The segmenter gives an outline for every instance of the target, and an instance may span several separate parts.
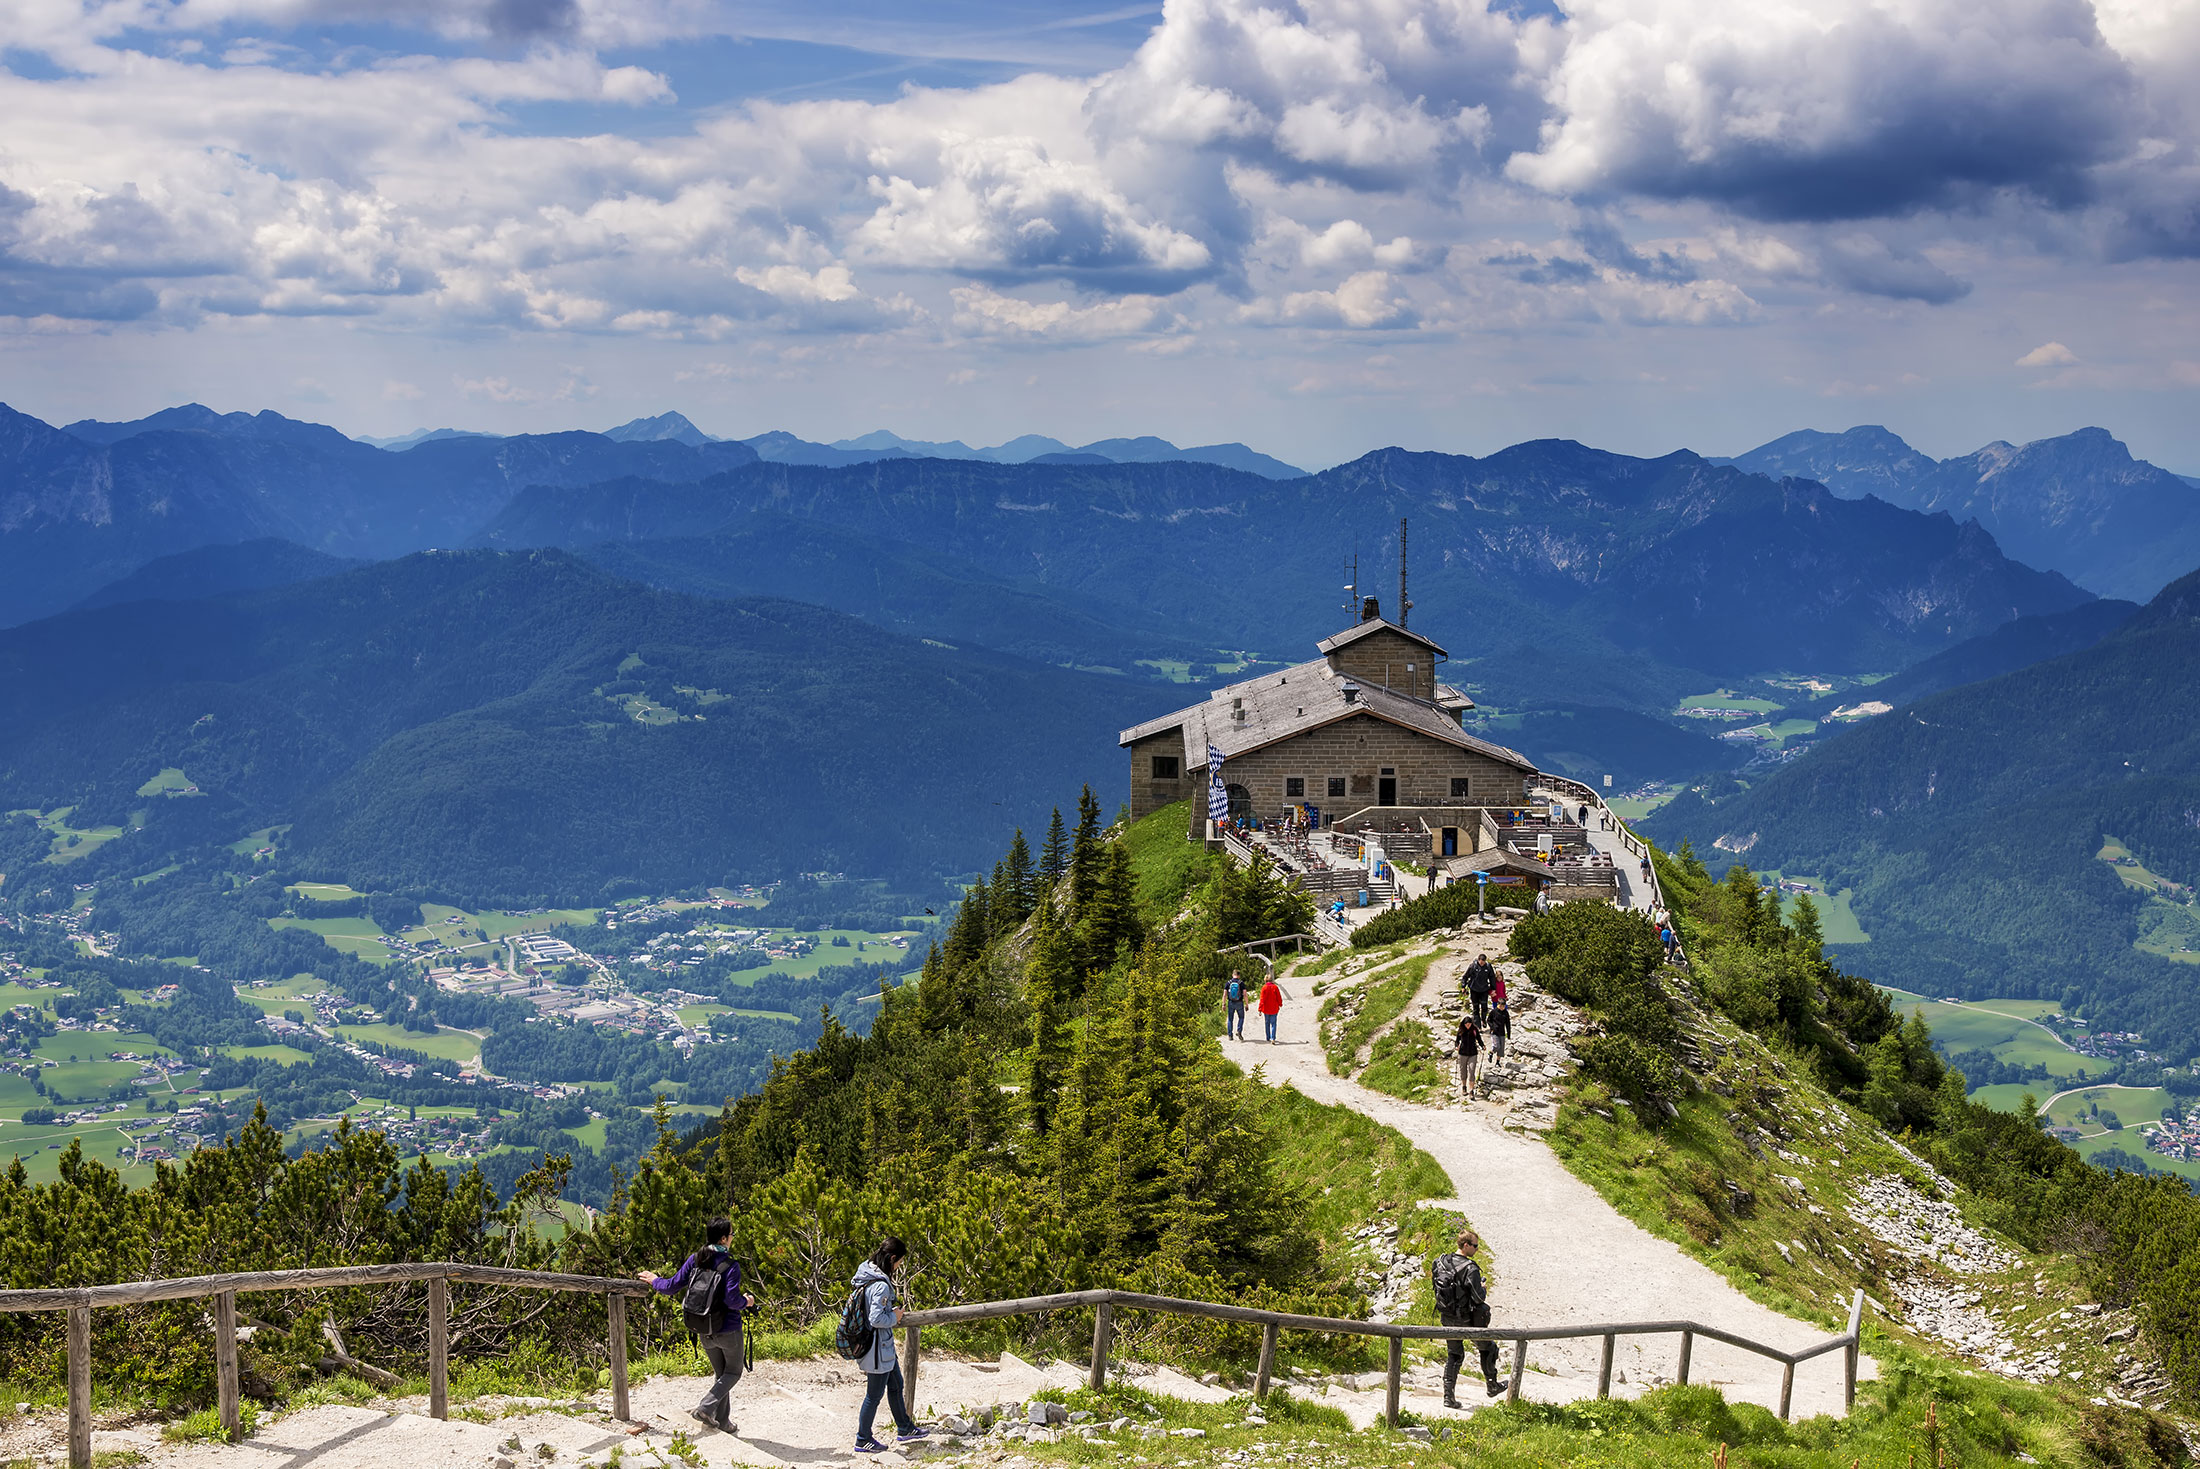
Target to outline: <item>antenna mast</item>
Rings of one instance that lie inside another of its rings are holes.
[[[1347,601],[1344,608],[1350,620],[1356,622],[1362,613],[1359,595],[1357,550],[1356,545],[1348,561],[1348,580],[1345,586],[1347,593]]]
[[[1397,624],[1402,628],[1406,627],[1409,614],[1412,604],[1407,595],[1407,537],[1408,521],[1402,517],[1400,523],[1400,549],[1398,611]]]

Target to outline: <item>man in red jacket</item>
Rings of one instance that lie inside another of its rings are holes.
[[[1258,1008],[1263,1017],[1266,1040],[1273,1045],[1277,1035],[1278,1017],[1285,997],[1272,974],[1264,983],[1259,993]]]

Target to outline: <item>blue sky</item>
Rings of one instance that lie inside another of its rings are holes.
[[[1018,3],[731,5],[701,0],[0,0],[0,95],[12,123],[0,153],[0,398],[49,419],[128,417],[181,400],[276,410],[369,434],[445,424],[507,431],[603,425],[674,407],[715,433],[846,437],[872,428],[985,443],[1035,431],[1074,441],[1150,431],[1187,443],[1239,439],[1302,464],[1329,464],[1386,443],[1474,452],[1550,434],[1635,452],[1733,452],[1796,427],[1882,422],[1939,455],[2101,423],[2168,467],[2200,472],[2200,0],[1593,0],[1496,7],[1468,0],[1181,0],[1159,7]]]

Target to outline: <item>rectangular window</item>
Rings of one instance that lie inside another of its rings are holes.
[[[1468,799],[1471,795],[1471,782],[1469,777],[1453,777],[1450,781],[1450,796],[1455,799]]]
[[[1180,758],[1176,756],[1167,756],[1157,755],[1152,757],[1152,778],[1156,780],[1175,780],[1179,778]]]
[[[1285,781],[1285,793],[1288,798],[1303,798],[1305,794],[1305,779],[1300,777],[1287,777]]]
[[[1342,777],[1330,777],[1327,781],[1327,795],[1331,798],[1343,798],[1346,794],[1346,779]]]

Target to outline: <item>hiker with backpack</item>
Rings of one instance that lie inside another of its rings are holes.
[[[1456,1252],[1438,1257],[1431,1265],[1431,1279],[1441,1325],[1486,1329],[1492,1321],[1485,1282],[1475,1256],[1479,1246],[1478,1237],[1469,1229],[1458,1234]],[[1464,1361],[1466,1338],[1447,1338],[1443,1385],[1443,1405],[1456,1409],[1464,1407],[1456,1397],[1457,1380]],[[1497,1373],[1498,1348],[1494,1339],[1476,1339],[1477,1353],[1488,1396],[1495,1397],[1506,1390]]]
[[[730,1417],[730,1394],[744,1373],[743,1312],[756,1306],[754,1297],[742,1291],[742,1263],[729,1253],[730,1221],[721,1217],[707,1222],[703,1247],[690,1255],[673,1276],[664,1277],[647,1270],[637,1272],[638,1278],[661,1294],[678,1295],[684,1317],[712,1371],[712,1385],[689,1415],[704,1425],[731,1434],[737,1429]]]
[[[1225,986],[1225,995],[1227,1007],[1226,1020],[1226,1037],[1243,1040],[1247,1005],[1247,990],[1238,970],[1233,969]]]
[[[1511,1026],[1511,1018],[1506,1001],[1502,993],[1494,994],[1488,1020],[1488,1036],[1491,1053],[1491,1066],[1503,1065]]]
[[[1490,996],[1497,981],[1497,975],[1486,954],[1480,954],[1468,967],[1464,975],[1467,995],[1470,1001],[1472,1017],[1478,1024],[1485,1020]]]
[[[893,1275],[907,1255],[907,1246],[897,1236],[888,1235],[855,1273],[836,1333],[836,1349],[843,1358],[856,1362],[867,1377],[866,1390],[859,1416],[855,1450],[859,1454],[884,1453],[888,1447],[874,1436],[875,1415],[883,1397],[895,1421],[897,1444],[903,1445],[927,1439],[930,1431],[912,1418],[904,1398],[904,1380],[897,1356],[894,1332],[901,1318]]]
[[[1482,1031],[1471,1013],[1462,1017],[1455,1036],[1455,1048],[1460,1079],[1465,1099],[1472,1100],[1475,1096],[1475,1087],[1483,1041]]]

